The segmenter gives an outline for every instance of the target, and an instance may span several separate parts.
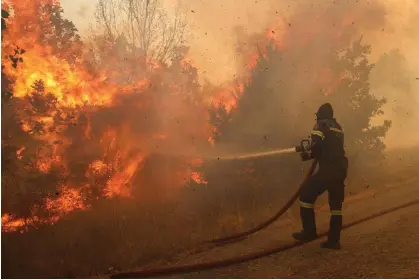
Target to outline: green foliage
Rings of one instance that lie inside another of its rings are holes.
[[[19,62],[23,62],[23,58],[22,56],[25,52],[25,50],[18,47],[16,47],[14,51],[14,54],[9,55],[8,58],[12,61],[12,65],[15,69],[16,68]],[[9,12],[3,9],[2,10],[1,28],[2,34],[2,40],[3,38],[3,31],[7,29],[6,20],[4,19],[8,19],[10,15]],[[10,93],[5,93],[6,95],[10,95]],[[2,64],[2,68],[3,70],[3,66]]]
[[[211,114],[211,122],[215,127],[214,139],[219,143],[233,143],[246,151],[266,148],[289,147],[294,145],[300,138],[307,136],[314,122],[314,113],[323,102],[331,102],[334,107],[338,121],[342,123],[346,133],[346,145],[350,153],[371,152],[378,157],[385,148],[383,139],[391,125],[391,121],[385,121],[382,125],[372,126],[370,121],[374,118],[383,114],[382,107],[387,101],[382,98],[378,98],[370,92],[369,76],[373,66],[367,61],[371,50],[370,46],[362,44],[362,37],[345,50],[338,53],[330,52],[324,60],[324,69],[330,69],[331,80],[325,86],[338,80],[338,85],[327,95],[319,92],[316,86],[316,80],[309,80],[305,81],[297,76],[303,76],[306,70],[304,65],[296,66],[292,59],[300,59],[286,50],[282,52],[272,44],[268,45],[264,55],[260,54],[258,62],[251,74],[250,82],[245,85],[243,93],[239,99],[237,108],[227,113],[224,107],[213,108]]]
[[[23,57],[22,57],[25,52],[25,50],[18,47],[16,47],[15,51],[14,49],[14,54],[10,55],[9,54],[9,58],[12,62],[12,67],[16,68],[17,67],[19,62],[22,63],[23,61]]]
[[[60,6],[54,5],[46,5],[43,11],[49,19],[44,26],[44,42],[48,45],[53,47],[54,53],[62,57],[63,56],[70,62],[75,62],[79,57],[80,59],[81,51],[80,46],[82,42],[74,23],[68,20],[63,17],[63,10]]]
[[[6,28],[6,19],[9,18],[9,12],[3,9],[1,11],[1,31],[5,30]]]
[[[391,126],[391,121],[385,120],[382,125],[372,125],[371,122],[375,117],[380,116],[384,113],[382,108],[387,102],[385,98],[379,98],[375,95],[371,93],[370,84],[370,73],[374,66],[368,63],[368,56],[371,52],[370,46],[362,44],[362,38],[353,43],[351,47],[347,49],[336,63],[336,67],[343,70],[344,76],[335,94],[330,96],[330,100],[334,106],[340,121],[344,124],[346,145],[350,151],[356,154],[369,152],[369,156],[380,157],[385,148],[383,140],[387,132]]]

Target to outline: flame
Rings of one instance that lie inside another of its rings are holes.
[[[2,215],[1,220],[2,227],[2,231],[7,232],[12,232],[17,230],[25,226],[27,222],[25,219],[13,217],[13,216],[7,213]]]
[[[98,176],[105,175],[108,170],[108,166],[101,160],[95,160],[89,165],[89,169],[93,174],[94,175]]]
[[[2,227],[2,231],[9,232],[19,231],[22,233],[26,231],[30,226],[35,226],[43,224],[52,224],[58,221],[62,216],[75,210],[85,210],[89,208],[89,206],[85,204],[80,189],[76,189],[65,186],[59,187],[60,192],[56,193],[55,197],[47,197],[44,202],[47,210],[50,212],[48,217],[41,218],[35,215],[29,218],[19,218],[7,213],[3,214],[1,218]]]
[[[240,97],[243,92],[244,88],[244,86],[243,82],[239,82],[238,84],[228,85],[227,85],[216,93],[216,94],[213,98],[213,105],[215,108],[219,108],[219,106],[223,106],[226,110],[228,112],[233,109],[237,107],[237,101]]]
[[[54,172],[64,182],[56,187],[56,193],[49,194],[39,204],[31,206],[32,217],[26,218],[17,217],[10,213],[2,214],[2,231],[26,231],[31,226],[55,223],[66,214],[78,210],[84,211],[91,208],[91,199],[132,198],[135,178],[140,176],[146,160],[152,152],[151,146],[165,144],[170,147],[184,142],[185,135],[191,135],[192,140],[190,149],[194,150],[197,137],[205,143],[210,133],[203,111],[206,105],[191,98],[194,93],[188,83],[187,78],[180,73],[194,70],[190,60],[182,59],[178,66],[185,70],[179,71],[152,61],[151,74],[145,75],[137,63],[143,58],[133,58],[127,63],[118,64],[117,59],[99,68],[87,67],[83,57],[84,47],[81,42],[76,42],[69,48],[65,49],[46,40],[45,34],[54,34],[49,11],[52,5],[59,6],[58,0],[23,1],[13,0],[2,2],[2,7],[10,11],[11,15],[7,22],[2,49],[3,53],[13,55],[16,47],[26,50],[16,55],[21,59],[15,68],[9,60],[4,60],[6,76],[12,80],[14,105],[22,130],[39,143],[34,152],[35,156],[25,168],[45,174]],[[167,185],[182,185],[191,181],[201,184],[206,184],[201,173],[194,170],[203,163],[186,157],[169,178]],[[17,159],[24,159],[28,147],[21,147],[16,153]],[[159,116],[140,123],[149,116],[157,112]],[[73,181],[76,176],[83,183]]]
[[[76,189],[65,186],[60,186],[60,192],[57,198],[52,198],[48,197],[45,202],[46,209],[55,215],[50,220],[58,220],[60,216],[62,216],[77,209],[84,210],[88,208],[88,206],[84,204],[83,198],[80,189]]]
[[[137,156],[132,159],[122,166],[122,170],[116,172],[107,183],[106,194],[104,194],[108,197],[116,197],[114,196],[129,197],[130,195],[130,191],[131,183],[132,179],[136,172],[141,166],[143,160],[143,156]],[[119,156],[116,158],[118,159],[121,157]]]
[[[188,165],[189,167],[186,171],[184,175],[185,179],[184,183],[193,182],[200,185],[205,185],[209,183],[204,179],[204,175],[202,172],[194,171],[197,168],[201,167],[204,161],[200,158],[195,158],[190,160]]]
[[[16,151],[16,155],[18,159],[22,159],[23,158],[22,154],[25,150],[26,149],[23,145],[21,148]]]
[[[12,67],[7,67],[6,75],[7,74],[16,78],[14,89],[14,97],[23,98],[31,93],[33,84],[40,80],[44,81],[45,93],[51,93],[57,100],[58,106],[65,107],[74,108],[78,106],[110,106],[115,96],[124,92],[129,92],[146,84],[146,81],[141,81],[134,85],[126,86],[125,88],[115,87],[112,85],[106,85],[107,81],[106,73],[102,73],[96,77],[94,77],[83,69],[73,68],[69,63],[58,58],[48,52],[41,56],[41,52],[35,49],[27,51],[24,56],[25,62],[15,69]]]
[[[36,150],[33,166],[43,174],[58,172],[64,182],[57,186],[58,194],[51,194],[35,207],[33,216],[25,219],[7,213],[2,216],[3,230],[18,230],[33,225],[56,222],[64,215],[76,210],[86,210],[90,208],[88,198],[133,198],[135,185],[151,154],[163,146],[173,150],[189,141],[185,150],[195,152],[197,139],[214,144],[212,137],[214,130],[208,123],[204,112],[208,104],[195,97],[198,86],[189,80],[195,74],[191,60],[184,58],[168,66],[153,62],[146,75],[138,63],[145,58],[131,58],[121,63],[109,53],[99,67],[86,67],[84,43],[76,42],[66,49],[47,41],[45,34],[55,34],[48,11],[50,5],[59,6],[59,0],[46,0],[32,1],[10,0],[1,4],[12,12],[4,36],[2,51],[8,55],[12,55],[17,46],[26,51],[18,55],[24,60],[13,68],[10,60],[5,61],[5,74],[13,80],[13,96],[16,101],[16,109],[22,129],[33,139],[42,143]],[[237,109],[241,97],[245,92],[260,59],[269,59],[266,48],[272,44],[280,51],[297,53],[302,45],[307,45],[318,36],[322,26],[313,25],[310,17],[293,26],[282,19],[253,38],[249,48],[245,50],[244,73],[211,93],[210,103],[216,108],[223,107],[228,113]],[[172,187],[182,186],[187,183],[208,184],[203,173],[197,171],[203,164],[202,159],[187,158],[166,174],[158,174],[163,184]],[[324,88],[326,94],[332,94],[338,87],[343,74],[337,75],[320,63],[313,63],[313,79]],[[336,45],[342,45],[340,31],[326,35],[335,38]],[[20,148],[16,154],[17,159],[23,158],[30,146]],[[39,216],[35,209],[42,207],[48,211],[49,217]],[[71,181],[75,176],[83,176],[82,183]],[[138,180],[144,184],[154,185],[152,181]],[[298,37],[293,34],[290,29],[297,30]],[[349,24],[350,20],[344,19],[345,24]]]
[[[192,173],[191,171],[191,179],[196,183],[201,185],[205,185],[208,184],[208,181],[205,180],[203,175],[202,173],[193,171]]]

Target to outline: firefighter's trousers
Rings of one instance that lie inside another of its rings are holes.
[[[347,175],[336,176],[331,175],[332,170],[323,170],[320,168],[318,172],[308,179],[302,186],[300,197],[300,212],[303,230],[308,235],[313,236],[317,234],[315,218],[314,205],[317,198],[326,191],[328,192],[328,196],[330,212],[330,226],[328,236],[328,241],[333,242],[339,242],[342,225],[342,206],[344,199],[344,181]]]

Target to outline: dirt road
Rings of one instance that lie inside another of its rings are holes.
[[[419,277],[419,205],[378,219],[372,222],[349,229],[344,234],[343,238],[344,248],[339,251],[324,250],[319,248],[319,241],[272,256],[246,263],[226,268],[203,272],[181,275],[186,278],[415,278]]]
[[[419,278],[419,205],[403,209],[348,229],[343,232],[342,241],[343,248],[339,251],[328,250],[319,248],[320,241],[316,241],[297,248],[249,262],[223,268],[180,275],[175,275],[171,277],[194,278],[335,278]],[[290,242],[292,232],[300,229],[299,221],[290,216],[280,222],[242,242],[199,253],[180,255],[169,263],[172,265],[204,262],[223,259],[258,251]],[[345,215],[344,222],[346,223],[417,198],[419,194],[419,180],[404,185],[396,186],[388,186],[380,191],[372,191],[356,197],[348,197],[345,207]],[[327,208],[320,206],[317,210],[319,232],[328,229],[328,217]]]

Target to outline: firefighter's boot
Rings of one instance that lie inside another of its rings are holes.
[[[301,206],[303,207],[300,207],[300,213],[302,224],[302,225],[303,230],[301,232],[297,232],[292,234],[293,238],[300,241],[309,241],[313,240],[317,238],[316,226],[315,221],[315,213],[313,208],[309,208],[305,207]]]
[[[328,236],[328,240],[320,245],[322,248],[335,249],[340,249],[340,236],[342,228],[342,211],[340,210],[332,210],[331,216],[330,219],[330,226]]]

